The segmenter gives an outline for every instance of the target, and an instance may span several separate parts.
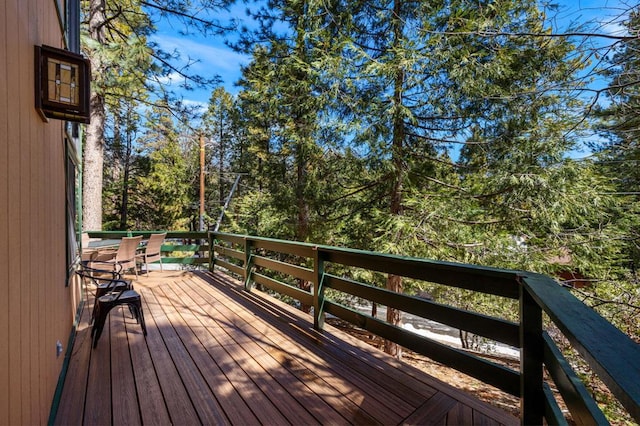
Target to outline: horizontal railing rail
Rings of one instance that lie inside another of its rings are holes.
[[[107,240],[115,240],[125,237],[142,235],[143,239],[148,239],[151,234],[167,232],[166,240],[160,249],[163,254],[162,261],[163,264],[170,264],[193,265],[206,267],[210,263],[209,254],[209,241],[207,232],[167,231],[88,231],[87,235],[91,238]]]
[[[223,268],[241,278],[248,292],[257,284],[297,300],[302,304],[312,306],[314,327],[323,329],[325,314],[330,314],[497,387],[520,398],[522,424],[567,423],[550,385],[555,386],[575,422],[600,424],[607,423],[606,418],[567,360],[543,328],[543,311],[547,315],[591,368],[609,388],[633,419],[640,422],[640,346],[549,277],[532,273],[421,259],[364,251],[240,235],[211,232],[209,236],[210,268]],[[382,320],[354,309],[327,294],[327,288],[337,293],[366,300],[479,335],[520,349],[520,369],[513,370],[486,359],[411,332]],[[335,272],[353,268],[449,286],[518,301],[520,322],[512,322],[374,286]]]

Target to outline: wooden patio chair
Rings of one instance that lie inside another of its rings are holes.
[[[113,265],[113,269],[115,270],[119,267],[122,271],[133,268],[137,279],[138,275],[136,260],[136,252],[143,236],[137,236],[135,237],[123,237],[117,250],[118,251],[101,251],[92,261],[92,265],[100,263],[100,265],[109,264]]]
[[[161,247],[166,237],[167,233],[161,233],[157,234],[151,234],[145,249],[143,253],[137,254],[140,261],[145,264],[145,269],[147,278],[149,275],[149,263],[159,261],[160,266],[160,270],[163,271],[161,252]]]

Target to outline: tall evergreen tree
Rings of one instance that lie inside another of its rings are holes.
[[[253,120],[255,135],[247,136],[259,144],[253,146],[258,156],[259,169],[271,174],[268,183],[275,207],[285,213],[287,220],[286,230],[282,230],[279,236],[304,241],[308,240],[312,232],[316,209],[321,197],[315,177],[315,170],[321,167],[323,150],[320,146],[320,123],[324,107],[321,94],[318,70],[314,64],[321,55],[320,45],[327,40],[318,40],[315,32],[322,21],[323,2],[278,0],[269,2],[255,13],[261,28],[245,36],[241,45],[255,56],[254,63],[245,69],[242,81],[245,93],[240,95],[244,106],[250,102],[264,104],[269,118],[263,113]],[[263,158],[268,151],[269,165],[265,164]]]
[[[573,47],[566,39],[531,36],[547,32],[545,17],[535,1],[512,0],[471,2],[454,0],[422,2],[408,0],[362,1],[344,5],[341,18],[350,20],[335,43],[343,46],[342,62],[334,68],[341,92],[345,119],[351,120],[353,140],[369,156],[371,168],[379,173],[371,189],[386,194],[372,229],[377,249],[420,256],[480,262],[497,261],[490,250],[473,249],[487,244],[498,231],[504,249],[514,244],[512,239],[530,235],[529,245],[546,246],[579,220],[563,220],[577,211],[566,196],[597,182],[597,178],[583,177],[577,166],[562,160],[575,143],[577,121],[569,114],[579,107],[570,94],[560,91],[580,67],[579,61],[571,56]],[[390,275],[386,287],[402,292],[402,282]],[[596,202],[604,202],[599,195],[587,203],[592,220]],[[391,309],[387,320],[397,323],[399,318]],[[553,251],[541,252],[539,258],[551,258]],[[555,242],[550,247],[558,251],[564,246]],[[561,200],[562,208],[552,208]]]
[[[215,179],[210,179],[208,187],[214,184],[217,188],[217,195],[213,197],[215,208],[208,212],[218,218],[232,184],[231,178],[233,178],[231,166],[231,162],[235,149],[235,145],[239,143],[236,133],[236,107],[234,97],[223,88],[219,87],[212,92],[208,109],[203,120],[204,132],[207,142],[207,150],[212,152],[211,159],[215,165]],[[208,166],[211,161],[207,161]]]
[[[189,189],[187,171],[187,162],[171,115],[167,112],[166,107],[154,107],[147,118],[150,127],[142,138],[144,145],[149,152],[150,161],[148,174],[139,178],[138,189],[134,202],[137,206],[138,216],[142,219],[136,225],[136,229],[154,229],[169,230],[187,229],[190,204],[188,194]]]
[[[620,203],[628,224],[628,234],[625,240],[625,250],[634,270],[640,265],[640,188],[640,42],[635,36],[619,44],[614,54],[610,59],[611,67],[604,74],[610,81],[606,93],[611,103],[600,112],[601,121],[600,128],[608,142],[595,147],[599,156],[599,164],[612,179],[619,196]],[[625,24],[630,35],[637,34],[640,30],[640,8],[631,9]]]
[[[640,8],[631,8],[624,24],[627,30],[627,37],[623,38],[614,48],[613,55],[607,58],[609,66],[602,74],[609,82],[605,92],[608,100],[607,106],[598,109],[598,127],[604,140],[594,145],[597,160],[596,165],[608,179],[616,199],[615,208],[612,209],[612,222],[620,228],[620,236],[612,241],[620,251],[620,261],[607,264],[611,271],[609,279],[582,291],[581,295],[602,314],[617,326],[636,339],[640,338],[640,330],[636,319],[640,312],[640,277],[637,272],[640,261],[640,148],[638,141],[640,134],[640,57],[639,52],[640,44],[637,35],[640,30]]]
[[[138,124],[141,118],[137,110],[137,103],[130,99],[121,99],[117,106],[111,109],[112,125],[111,137],[106,138],[106,145],[105,156],[106,164],[104,173],[103,206],[104,228],[109,229],[115,229],[124,230],[129,229],[129,196],[135,189],[135,178],[140,160],[136,148],[137,136],[140,129]]]

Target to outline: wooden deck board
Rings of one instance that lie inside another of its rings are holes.
[[[221,346],[232,348],[231,355],[241,369],[245,371],[246,375],[257,384],[263,395],[258,394],[254,402],[257,411],[268,409],[271,404],[279,409],[280,415],[273,419],[275,424],[289,421],[293,424],[313,424],[317,422],[307,410],[289,391],[287,386],[296,386],[291,382],[283,384],[282,380],[278,380],[278,370],[273,370],[274,364],[269,364],[268,360],[263,357],[263,353],[255,346],[256,342],[242,331],[243,322],[241,318],[226,309],[223,304],[217,303],[209,305],[205,303],[206,314],[211,318],[216,318],[216,324],[211,324],[215,331],[216,338]],[[227,328],[218,324],[227,324]]]
[[[447,424],[454,425],[462,425],[473,424],[473,410],[468,406],[458,402],[449,412],[447,415]]]
[[[155,317],[157,322],[161,322],[166,325],[159,327],[160,332],[169,351],[174,364],[179,373],[180,378],[202,423],[207,424],[227,424],[228,421],[214,394],[183,344],[174,327],[182,327],[178,324],[172,325],[170,317],[174,315],[163,303],[157,297],[157,293],[148,293],[146,297],[149,313]]]
[[[110,372],[111,368],[110,351],[110,325],[112,318],[110,315],[105,324],[101,337],[100,343],[98,347],[100,350],[91,351],[91,343],[89,342],[88,349],[83,350],[90,350],[89,375],[86,392],[83,423],[87,425],[107,424],[111,424],[112,415],[111,394],[111,376]]]
[[[277,342],[281,337],[276,329],[270,328],[268,337],[251,326],[240,321],[241,330],[249,337],[248,347],[251,358],[262,364],[265,369],[271,371],[278,371],[280,366],[285,368],[284,373],[273,377],[280,382],[285,379],[287,383],[280,383],[291,392],[302,395],[304,399],[298,401],[315,412],[316,418],[329,422],[345,422],[339,413],[334,409],[332,404],[327,404],[322,398],[337,402],[342,400],[343,394],[331,388],[311,369],[307,366],[308,362],[307,357],[301,360],[290,355],[292,351],[287,348],[279,347]],[[228,318],[232,315],[246,315],[244,311],[226,306],[218,313]],[[295,351],[300,352],[301,347],[295,347]],[[356,410],[357,406],[353,405],[351,409]],[[322,395],[321,399],[318,395]]]
[[[143,337],[139,336],[140,326],[133,322],[126,322],[127,333],[132,335],[129,339],[129,346],[134,377],[138,394],[137,400],[139,404],[140,414],[143,424],[155,425],[170,424],[170,418],[165,401],[164,394],[160,385],[149,350],[147,346],[147,341]],[[138,335],[134,336],[137,331]]]
[[[438,392],[428,400],[406,419],[404,420],[404,424],[411,425],[429,425],[446,423],[445,419],[447,415],[447,413],[457,405],[457,401],[449,396],[441,392]]]
[[[273,310],[260,322],[254,321],[252,327],[257,327],[254,334],[246,324],[258,315],[247,311],[241,306],[234,306],[239,315],[247,317],[245,324],[239,323],[244,328],[245,332],[252,334],[252,339],[259,340],[265,340],[267,345],[280,350],[286,354],[298,354],[301,363],[311,366],[310,370],[339,392],[338,397],[350,401],[355,410],[352,414],[348,412],[343,413],[351,422],[361,418],[366,423],[364,417],[370,417],[383,424],[397,423],[399,419],[404,418],[402,411],[398,412],[404,406],[405,402],[381,391],[385,385],[365,376],[353,372],[350,368],[351,360],[340,359],[331,357],[332,347],[323,342],[323,336],[311,330],[297,329],[304,337],[298,338],[297,334],[293,336],[277,332],[279,323],[284,323],[289,327],[297,322],[297,318],[285,309]],[[217,305],[222,304],[224,293],[219,294],[219,299],[211,299],[222,289],[218,287],[214,288],[210,286],[203,288],[201,284],[195,283],[201,290],[209,293],[210,297],[204,301]],[[281,359],[282,365],[292,365],[291,357]],[[253,298],[257,297],[245,294],[242,296]],[[325,388],[322,394],[326,396],[328,392]],[[410,413],[411,406],[405,410]],[[305,327],[309,328],[309,323],[305,323]],[[371,415],[367,416],[370,411]]]
[[[178,285],[171,289],[164,289],[167,291],[174,290],[173,295],[179,300],[189,301],[196,311],[192,315],[195,320],[196,314],[202,319],[200,333],[206,341],[203,341],[203,346],[218,349],[212,356],[220,361],[220,370],[238,390],[251,405],[260,419],[260,423],[273,424],[283,424],[289,421],[309,423],[314,423],[314,419],[301,407],[296,410],[298,404],[294,399],[286,397],[287,392],[284,387],[279,387],[271,380],[266,380],[262,377],[269,375],[269,366],[265,366],[261,354],[251,353],[252,342],[248,341],[241,345],[213,321],[212,317],[223,318],[211,309],[204,309],[190,296]],[[293,419],[285,417],[281,412],[287,410],[296,415]],[[265,404],[263,400],[268,399],[270,394],[275,400]],[[245,420],[233,424],[248,424]],[[227,352],[224,348],[232,348],[237,349]]]
[[[68,424],[78,425],[82,424],[84,409],[85,394],[87,389],[87,379],[89,371],[90,351],[91,342],[89,321],[92,307],[85,304],[80,321],[77,327],[72,356],[73,361],[69,364],[64,387],[65,395],[73,395],[75,398],[62,398],[58,407],[57,418],[66,419]]]
[[[187,391],[181,379],[178,371],[164,342],[160,329],[168,326],[166,321],[156,322],[157,320],[151,313],[147,303],[147,298],[143,298],[145,302],[143,306],[147,332],[146,341],[148,349],[162,392],[169,415],[171,419],[181,419],[186,424],[196,424],[200,421],[198,416]]]
[[[179,310],[181,319],[174,317],[175,322],[183,321],[189,328],[181,327],[177,329],[185,345],[192,337],[187,333],[192,333],[197,340],[191,345],[186,346],[193,359],[208,382],[209,387],[225,397],[219,400],[226,413],[237,411],[241,415],[228,419],[233,423],[239,422],[244,423],[256,423],[255,418],[247,405],[231,383],[233,379],[237,380],[238,376],[228,379],[218,365],[216,359],[220,351],[206,327],[190,309],[183,309],[173,306]]]
[[[215,359],[215,351],[212,356],[206,349],[212,341],[208,338],[206,329],[187,308],[167,304],[167,296],[161,297],[159,288],[157,293],[161,302],[165,308],[166,312],[183,344],[211,390],[217,395],[224,395],[224,397],[215,399],[219,406],[218,410],[229,415],[229,422],[237,424],[256,424],[257,420],[247,405],[235,389],[229,380],[218,366]],[[180,325],[185,323],[187,327]]]
[[[260,292],[246,293],[238,282],[220,273],[171,272],[155,272],[136,281],[135,288],[141,293],[148,333],[145,340],[140,327],[125,308],[113,309],[96,349],[91,349],[88,303],[79,327],[55,424],[279,424],[517,424],[518,420],[463,393],[329,326],[322,333],[313,330],[311,317]]]
[[[126,318],[129,314],[128,310],[120,308],[115,310],[110,314],[112,318],[111,325],[111,336],[115,343],[111,345],[111,372],[113,416],[113,424],[119,425],[128,424],[141,424],[133,367],[130,358],[129,345],[118,344],[119,341],[128,341],[128,338],[135,339],[135,335],[130,332],[128,337],[125,324],[130,320]]]

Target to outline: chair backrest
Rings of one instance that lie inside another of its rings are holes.
[[[145,252],[148,256],[153,255],[159,255],[161,251],[161,247],[166,237],[167,233],[161,233],[159,234],[151,234],[146,247]]]
[[[81,241],[82,247],[83,249],[88,247],[88,243],[89,243],[91,239],[88,234],[89,233],[83,232],[81,235]]]
[[[116,262],[124,262],[133,261],[135,266],[135,261],[136,251],[142,239],[142,236],[138,236],[134,237],[123,237],[120,244],[115,258]]]

